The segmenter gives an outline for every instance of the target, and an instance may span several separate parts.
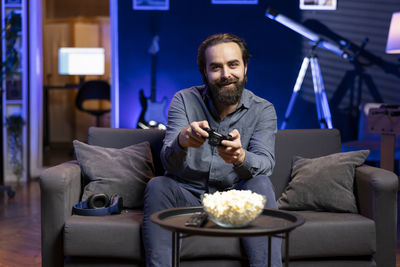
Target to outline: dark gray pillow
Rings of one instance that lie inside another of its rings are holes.
[[[137,208],[142,207],[145,187],[150,178],[154,177],[154,166],[149,142],[144,142],[120,149],[103,147],[90,145],[74,140],[73,143],[75,151],[76,157],[82,170],[88,177],[90,181],[85,187],[82,198],[83,200],[87,199],[90,195],[97,193],[104,193],[110,196],[114,194],[120,195],[123,199],[124,207],[129,208]]]
[[[369,150],[361,150],[349,152],[332,154],[327,156],[310,159],[295,157],[292,168],[291,179],[287,187],[282,195],[278,200],[278,207],[282,209],[293,210],[309,210],[339,212],[346,212],[357,213],[358,211],[354,194],[353,189],[355,170],[356,167],[362,165],[369,154]]]

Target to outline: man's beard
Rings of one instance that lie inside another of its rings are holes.
[[[246,73],[242,82],[235,78],[226,79],[228,78],[222,78],[214,82],[209,82],[207,79],[207,86],[210,88],[213,99],[218,102],[225,105],[233,105],[239,103],[244,89],[244,87],[247,81],[247,76]],[[234,83],[232,87],[224,87],[222,86],[230,83]]]

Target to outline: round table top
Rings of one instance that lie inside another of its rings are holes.
[[[185,223],[193,213],[203,211],[203,207],[184,207],[162,210],[155,213],[150,217],[151,221],[172,232],[176,232],[190,234],[210,236],[232,236],[239,237],[250,236],[271,235],[289,232],[295,228],[303,224],[306,220],[302,216],[293,212],[285,211],[274,209],[264,209],[262,213],[252,222],[248,226],[240,228],[224,228],[217,225],[209,219],[203,227],[195,227],[185,226]]]

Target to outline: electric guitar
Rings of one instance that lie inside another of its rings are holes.
[[[167,99],[165,96],[160,103],[156,101],[156,76],[157,54],[160,50],[158,42],[159,42],[159,38],[157,35],[153,37],[152,43],[149,49],[149,53],[150,53],[152,57],[151,66],[151,94],[149,98],[144,95],[143,89],[140,90],[139,95],[140,102],[142,107],[142,111],[139,117],[137,128],[146,129],[150,128],[154,128],[165,129],[165,127],[167,120],[165,113],[167,105]]]

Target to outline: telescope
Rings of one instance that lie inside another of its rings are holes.
[[[311,70],[315,97],[315,101],[319,123],[321,128],[333,128],[331,114],[325,90],[319,63],[318,64],[318,59],[314,51],[314,47],[319,47],[330,51],[346,59],[350,59],[349,54],[340,47],[322,38],[317,34],[311,30],[287,17],[277,12],[276,10],[270,8],[265,12],[267,17],[280,23],[310,40],[312,45],[312,50],[310,51],[310,55],[304,58],[295,84],[291,98],[285,113],[285,117],[283,121],[280,129],[285,129],[290,116],[299,91],[301,88],[308,66],[311,65]]]
[[[364,49],[368,41],[368,38],[365,38],[361,45],[357,45],[336,33],[326,26],[319,21],[314,19],[309,19],[303,22],[303,24],[310,29],[313,29],[320,34],[327,37],[331,40],[343,47],[353,55],[353,60],[349,60],[354,64],[358,64],[364,66],[370,66],[375,65],[379,67],[386,72],[394,75],[400,78],[400,69],[398,64],[389,62],[374,54],[365,49]]]
[[[285,26],[301,35],[306,38],[310,40],[312,45],[325,49],[334,53],[345,59],[352,60],[349,54],[345,51],[339,46],[327,40],[325,40],[319,35],[313,31],[301,24],[296,22],[290,18],[281,14],[277,11],[269,7],[266,11],[265,16],[280,23]]]

